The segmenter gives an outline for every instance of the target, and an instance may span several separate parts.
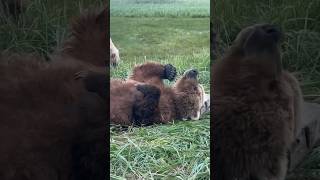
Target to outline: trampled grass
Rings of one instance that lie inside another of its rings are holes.
[[[161,14],[156,13],[150,4],[146,3],[142,3],[143,12],[137,9],[129,3],[127,7],[123,9],[119,6],[113,6],[111,0],[111,36],[116,46],[119,48],[121,60],[122,61],[117,68],[111,70],[111,76],[114,78],[126,78],[131,72],[134,65],[142,63],[147,60],[173,64],[178,69],[178,75],[180,75],[186,70],[192,68],[198,69],[200,73],[200,82],[204,85],[207,92],[209,92],[210,73],[209,68],[210,61],[209,52],[209,17],[199,18],[193,18],[184,12],[191,10],[178,3],[172,5],[175,7],[180,7],[182,12],[175,10]],[[123,131],[116,127],[112,127],[110,140],[111,148],[111,179],[209,179],[210,171],[210,144],[210,135],[209,114],[197,121],[175,121],[174,123],[165,125],[156,125],[149,127],[133,128]],[[160,4],[153,7],[164,7]],[[134,9],[134,11],[126,12],[129,9]]]
[[[111,137],[110,141],[111,145],[111,178],[116,179],[120,179],[124,178],[129,179],[209,179],[209,174],[210,149],[209,151],[210,136],[209,119],[203,119],[195,122],[188,121],[184,122],[176,122],[172,124],[151,126],[152,127],[134,128],[124,131],[119,131],[119,129],[115,129],[111,131]]]

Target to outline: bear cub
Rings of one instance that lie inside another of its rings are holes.
[[[204,104],[204,90],[202,86],[198,81],[198,70],[192,69],[187,71],[176,81],[172,87],[166,87],[163,81],[164,79],[168,79],[170,81],[174,80],[176,75],[176,68],[169,64],[165,65],[153,62],[148,62],[134,67],[132,75],[126,80],[112,79],[110,83],[110,124],[129,125],[138,125],[136,126],[149,125],[159,123],[167,123],[173,121],[174,119],[181,120],[191,119],[194,120],[199,120],[201,109]],[[85,78],[87,82],[94,82],[98,75],[91,72],[90,73],[86,73]],[[93,89],[100,89],[98,88],[90,88]]]

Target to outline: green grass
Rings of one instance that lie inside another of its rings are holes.
[[[290,180],[318,180],[320,176],[320,147],[318,147],[314,149],[306,158],[290,175],[287,179]]]
[[[110,0],[111,10],[111,16],[132,17],[189,17],[210,17],[210,11],[209,7],[210,3],[210,0]]]
[[[210,73],[209,70],[209,18],[138,18],[116,17],[111,17],[111,36],[114,42],[120,51],[121,61],[120,65],[114,70],[111,71],[112,77],[126,78],[132,69],[134,65],[144,62],[145,60],[158,61],[164,63],[171,63],[176,67],[180,75],[186,70],[192,68],[197,68],[200,72],[200,83],[204,84],[207,90],[209,90]]]
[[[209,18],[208,13],[205,18],[197,14],[197,10],[192,11],[192,5],[187,6],[184,1],[180,4],[175,1],[167,1],[163,4],[157,4],[146,1],[142,4],[131,4],[139,1],[126,1],[128,4],[124,7],[123,1],[119,1],[119,4],[115,5],[118,1],[111,0],[111,36],[113,41],[120,51],[121,62],[117,68],[111,70],[111,77],[116,78],[126,78],[131,72],[134,65],[142,63],[149,60],[165,63],[173,64],[178,70],[178,75],[180,75],[186,70],[192,68],[198,69],[200,73],[200,83],[204,85],[207,92],[209,92],[210,73],[209,68],[210,61],[209,52]],[[110,141],[111,147],[111,175],[112,179],[209,179],[210,173],[210,135],[209,114],[196,121],[175,121],[174,123],[165,125],[155,125],[151,127],[134,128],[130,127],[128,131],[120,131],[117,127],[112,128]],[[162,13],[158,13],[163,7],[167,7],[170,2],[174,2],[171,7]],[[200,8],[193,6],[196,10]],[[156,6],[157,10],[153,11]],[[192,4],[190,0],[188,2]]]
[[[210,132],[209,119],[192,122],[191,121],[183,122],[178,122],[171,124],[140,128],[133,128],[126,131],[112,130],[110,142],[111,144],[111,177],[115,179],[120,179],[124,177],[128,179],[205,179],[209,179],[209,170],[210,152],[209,148],[210,140]]]
[[[60,1],[52,0],[31,0],[27,7],[25,12],[17,19],[9,18],[1,11],[0,14],[0,51],[8,51],[22,53],[20,52],[31,53],[37,53],[46,56],[52,52],[56,47],[61,45],[61,43],[68,35],[68,25],[73,17],[78,16],[83,9],[94,7],[102,7],[104,0],[79,0],[75,1],[69,0]]]
[[[218,33],[218,51],[221,55],[225,49],[229,46],[239,31],[246,26],[258,23],[272,23],[278,25],[284,31],[285,35],[282,46],[283,56],[283,64],[285,68],[292,72],[298,72],[303,92],[306,100],[311,101],[320,102],[320,16],[319,12],[320,6],[320,0],[270,0],[266,1],[246,0],[215,0],[212,13],[211,20],[213,24],[213,30]],[[299,175],[298,179],[307,179],[314,178],[318,179],[320,176],[320,147],[315,149],[295,172],[295,175]]]

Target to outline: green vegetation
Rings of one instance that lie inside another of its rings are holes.
[[[210,61],[209,52],[209,0],[190,1],[185,1],[166,0],[168,1],[147,0],[125,1],[111,0],[111,36],[115,44],[120,52],[121,62],[117,68],[111,70],[111,76],[114,78],[126,78],[130,73],[135,64],[142,63],[147,60],[157,61],[163,63],[171,63],[176,67],[180,76],[186,69],[195,68],[200,71],[200,81],[205,87],[207,92],[209,92],[210,73],[209,68]],[[177,121],[171,124],[163,125],[156,125],[149,127],[134,128],[130,127],[125,132],[116,127],[112,127],[110,140],[111,148],[111,179],[209,179],[210,165],[209,145],[210,139],[210,134],[209,115],[205,115],[200,121]],[[201,2],[199,8],[195,2]],[[204,11],[200,10],[204,7]]]
[[[203,119],[195,122],[187,121],[182,121],[166,125],[157,125],[152,127],[138,128],[132,128],[126,131],[112,130],[110,144],[111,142],[111,179],[123,179],[124,177],[127,179],[179,179],[183,180],[188,179],[209,179],[209,175],[210,167],[209,163],[210,159],[209,146],[210,140],[209,115]]]
[[[222,53],[230,44],[241,29],[249,25],[257,23],[272,23],[279,26],[285,32],[285,36],[282,48],[283,50],[283,64],[285,68],[292,72],[297,72],[297,76],[301,82],[304,95],[306,100],[311,101],[320,102],[320,16],[319,12],[320,6],[320,0],[274,0],[264,1],[246,0],[238,1],[230,0],[223,0],[221,1],[215,0],[214,3],[211,19],[214,31],[218,34],[218,52]],[[309,179],[313,178],[318,179],[320,176],[320,148],[317,148],[294,173],[300,176],[296,179]]]
[[[11,16],[6,16],[3,10],[0,11],[0,51],[8,51],[20,53],[39,53],[42,55],[46,56],[52,52],[55,48],[60,46],[62,41],[68,36],[67,29],[72,17],[79,15],[82,10],[93,7],[102,7],[104,0],[79,0],[75,1],[69,0],[60,1],[52,0],[31,0],[26,7],[25,12],[23,13],[16,19]]]
[[[178,74],[182,74],[186,70],[192,68],[197,68],[200,72],[200,81],[209,90],[210,73],[209,70],[209,18],[156,18],[137,18],[115,17],[111,17],[111,36],[114,42],[119,49],[122,63],[114,70],[111,69],[112,77],[126,78],[132,69],[134,65],[144,62],[145,60],[158,61],[165,63],[171,63],[177,68]]]
[[[210,15],[209,4],[210,6],[210,0],[111,0],[111,16],[130,17],[188,17],[209,17]]]

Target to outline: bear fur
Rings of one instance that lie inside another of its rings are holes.
[[[212,122],[214,145],[213,153],[215,154],[214,165],[215,179],[223,180],[250,179],[257,179],[284,180],[286,176],[288,165],[288,152],[294,140],[296,133],[300,131],[299,126],[302,97],[300,88],[297,80],[289,73],[283,70],[281,66],[280,46],[280,40],[282,35],[281,31],[272,25],[264,24],[258,24],[246,28],[240,32],[230,48],[222,59],[216,62],[212,69],[213,103],[213,117]]]
[[[197,76],[198,72],[195,70],[186,71],[183,76],[178,79],[172,87],[166,87],[163,82],[163,75],[166,70],[170,72],[168,65],[164,66],[160,64],[148,62],[134,68],[133,73],[129,79],[123,85],[127,86],[129,84],[135,93],[123,93],[125,94],[119,93],[119,89],[126,90],[126,88],[114,86],[111,80],[110,95],[110,109],[111,107],[110,116],[110,121],[115,124],[128,125],[132,124],[137,125],[148,125],[156,123],[167,123],[176,120],[190,119],[197,120],[200,118],[200,110],[204,102],[203,101],[204,91],[202,86],[198,82]],[[156,87],[160,90],[160,97],[155,90],[152,98],[147,97],[153,95],[147,91],[151,89],[143,85],[147,84]],[[125,106],[127,107],[126,112],[123,111]],[[154,68],[150,68],[147,66],[154,66]],[[155,106],[150,106],[149,104],[153,104]],[[117,116],[121,113],[121,117]],[[135,85],[137,90],[134,89]],[[130,96],[131,98],[124,96]]]
[[[111,79],[110,86],[110,121],[112,124],[131,125],[136,121],[142,121],[141,118],[149,118],[153,114],[156,109],[161,92],[165,87],[162,79],[169,79],[170,81],[174,80],[176,74],[176,70],[171,64],[164,65],[154,62],[147,62],[140,65],[135,66],[133,70],[132,74],[127,80]]]
[[[84,180],[107,179],[106,167],[106,147],[107,97],[94,92],[89,92],[84,81],[75,79],[75,74],[81,71],[88,70],[95,72],[106,72],[106,63],[109,59],[107,48],[109,12],[107,8],[101,12],[96,11],[84,13],[74,21],[72,28],[72,34],[68,41],[64,44],[63,49],[52,56],[51,61],[47,62],[43,58],[35,56],[26,56],[2,54],[0,58],[0,139],[2,143],[0,147],[0,180]]]
[[[172,121],[175,119],[200,119],[200,110],[204,102],[203,101],[204,91],[202,86],[198,82],[197,76],[198,72],[195,70],[186,71],[184,75],[176,81],[173,87],[166,87],[164,84],[163,79],[173,80],[176,74],[175,68],[169,64],[165,65],[153,62],[148,62],[134,67],[132,75],[126,80],[122,80],[112,79],[110,85],[110,121],[112,124],[129,125],[150,125],[156,123],[167,123]]]
[[[115,66],[120,62],[120,58],[119,51],[114,44],[111,38],[110,39],[110,65]]]

